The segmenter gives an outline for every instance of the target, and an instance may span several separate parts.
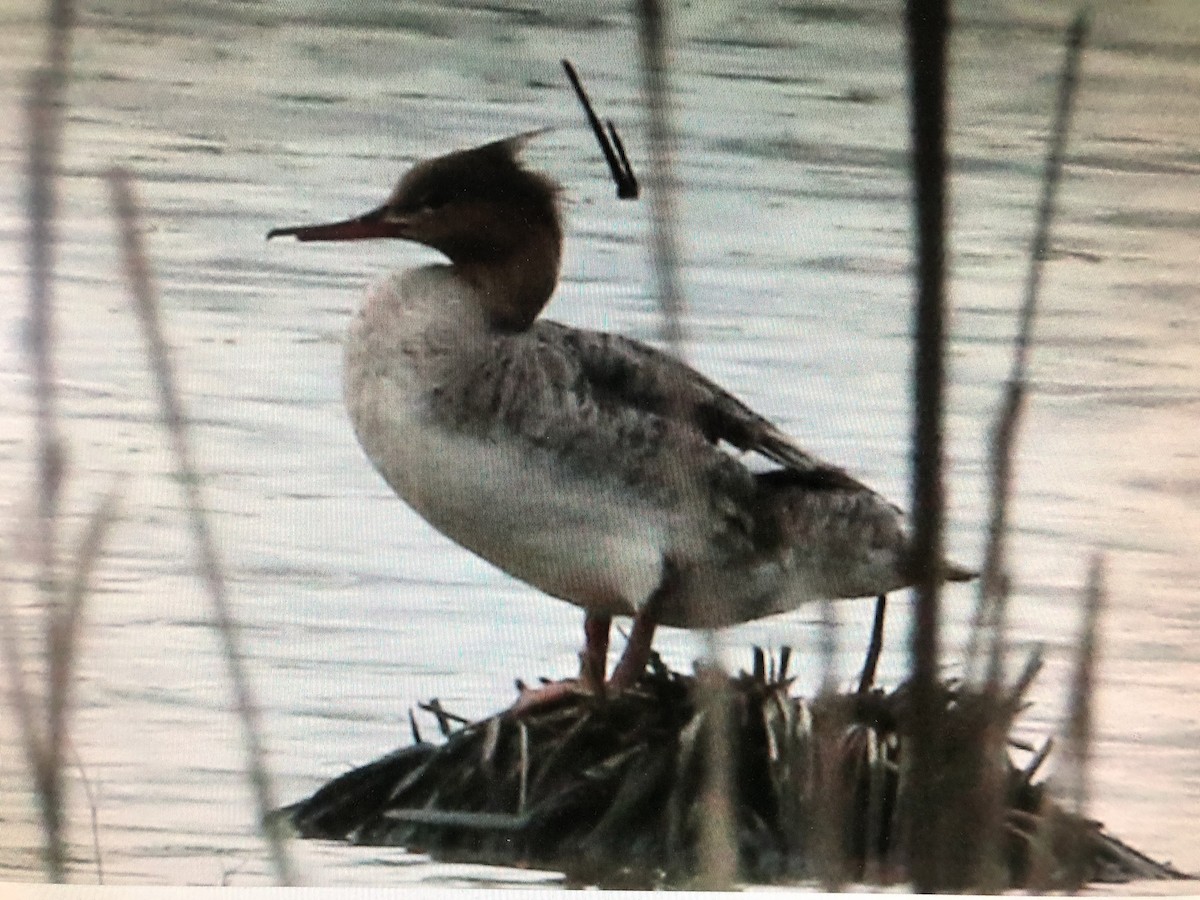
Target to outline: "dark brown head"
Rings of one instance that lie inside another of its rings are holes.
[[[549,299],[557,282],[561,253],[562,233],[557,202],[559,188],[550,178],[522,167],[518,153],[534,134],[525,134],[420,162],[405,174],[385,204],[359,217],[329,224],[272,229],[267,237],[293,236],[302,241],[332,241],[374,238],[398,238],[423,244],[443,253],[479,291],[495,326],[519,330],[529,326]]]

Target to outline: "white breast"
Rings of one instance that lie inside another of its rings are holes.
[[[455,278],[448,267],[428,267],[393,276],[373,288],[350,329],[345,346],[345,400],[358,437],[369,458],[398,495],[439,531],[508,573],[552,595],[589,609],[630,615],[660,584],[668,525],[663,511],[637,498],[615,479],[581,478],[558,465],[551,454],[522,441],[480,437],[433,420],[428,399],[451,370],[486,350],[485,329],[470,287]]]

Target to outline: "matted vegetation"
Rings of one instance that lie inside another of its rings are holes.
[[[519,715],[507,711],[470,724],[446,712],[436,702],[422,706],[437,717],[445,740],[437,744],[423,740],[414,725],[414,743],[337,778],[306,799],[279,812],[302,836],[408,848],[448,860],[563,870],[572,881],[609,887],[687,885],[700,875],[706,726],[697,699],[697,678],[669,670],[658,659],[635,689],[607,700],[582,695]],[[827,885],[857,882],[884,884],[909,880],[906,831],[910,760],[905,751],[911,720],[910,688],[821,695],[812,700],[791,695],[786,649],[775,662],[757,651],[753,669],[730,679],[738,879],[747,883],[818,879]],[[1184,877],[1105,834],[1100,824],[1070,815],[1053,802],[1038,775],[1045,749],[1018,766],[1019,745],[996,759],[994,773],[975,771],[989,728],[1008,733],[1034,669],[1014,687],[996,696],[955,683],[942,683],[939,698],[945,730],[943,771],[958,781],[966,803],[982,774],[1003,783],[1005,822],[1000,849],[1001,882],[1010,887],[1065,888],[1082,881]]]

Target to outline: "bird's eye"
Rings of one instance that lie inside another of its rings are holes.
[[[419,211],[435,211],[446,205],[450,201],[450,196],[446,192],[434,190],[419,196],[412,205]]]

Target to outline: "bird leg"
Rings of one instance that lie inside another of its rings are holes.
[[[588,612],[584,621],[585,644],[580,654],[580,670],[579,681],[584,689],[598,696],[603,696],[605,692],[605,680],[607,665],[607,656],[611,623],[611,616]]]
[[[584,623],[585,645],[579,655],[580,663],[579,677],[548,683],[533,689],[521,687],[519,697],[509,711],[515,714],[521,714],[582,695],[605,696],[605,683],[611,616],[588,612]]]
[[[535,709],[560,702],[566,698],[586,694],[602,698],[627,690],[636,684],[649,662],[657,620],[653,610],[647,605],[635,614],[626,647],[609,680],[604,680],[611,619],[608,615],[588,613],[584,622],[585,645],[580,654],[580,677],[551,683],[531,690],[525,688],[509,712],[519,715]]]
[[[886,606],[886,594],[882,594],[877,597],[873,624],[869,647],[860,678],[858,693],[863,694],[868,693],[873,686],[876,669],[882,648],[884,621]]]
[[[649,604],[639,609],[633,618],[632,628],[624,651],[608,682],[609,689],[616,694],[633,686],[642,675],[650,658],[653,638],[657,624],[655,613]]]

